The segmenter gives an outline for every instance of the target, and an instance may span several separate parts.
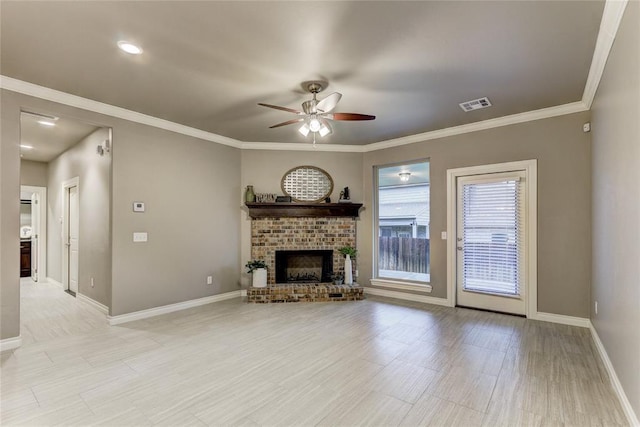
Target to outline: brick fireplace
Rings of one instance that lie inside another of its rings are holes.
[[[276,251],[295,251],[328,250],[333,251],[332,272],[344,271],[344,258],[337,250],[342,247],[347,246],[356,247],[356,219],[352,217],[276,217],[271,218],[253,218],[251,226],[251,259],[262,259],[267,263],[268,269],[267,285],[276,285]]]

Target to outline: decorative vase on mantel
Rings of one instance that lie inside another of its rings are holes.
[[[247,185],[247,187],[245,193],[245,202],[250,203],[254,202],[255,200],[255,193],[252,185]]]
[[[346,255],[345,256],[345,265],[344,270],[345,268],[344,283],[347,285],[352,285],[353,283],[352,266],[352,262],[351,258],[349,254],[348,254]]]

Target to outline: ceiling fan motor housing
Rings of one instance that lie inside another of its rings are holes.
[[[317,113],[316,104],[317,106],[317,100],[314,98],[313,100],[309,100],[302,103],[302,107],[304,112],[307,114],[313,114]]]

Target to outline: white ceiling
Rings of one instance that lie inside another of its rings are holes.
[[[361,145],[578,101],[583,97],[605,1],[478,1],[281,2],[267,1],[248,2],[189,1],[1,2],[1,74],[10,77],[149,115],[246,142],[306,142],[293,125],[271,130],[269,126],[295,117],[287,113],[257,106],[258,101],[297,109],[310,96],[301,90],[300,82],[321,77],[330,83],[320,97],[337,90],[344,95],[335,111],[377,115],[375,122],[334,122],[334,133],[322,142]],[[494,107],[464,114],[458,103],[487,96]],[[123,38],[141,45],[145,52],[136,58],[118,50],[115,43]]]
[[[98,127],[72,119],[61,117],[54,121],[49,121],[55,124],[55,126],[45,126],[38,123],[38,118],[32,115],[23,113],[21,116],[21,134],[20,143],[27,146],[34,147],[30,149],[21,147],[21,156],[25,160],[44,162],[49,162],[84,138],[98,129]]]

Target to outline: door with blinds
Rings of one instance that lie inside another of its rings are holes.
[[[527,232],[525,171],[511,172],[457,177],[456,227],[456,266],[457,274],[456,293],[457,305],[523,315],[526,311],[526,264]]]

